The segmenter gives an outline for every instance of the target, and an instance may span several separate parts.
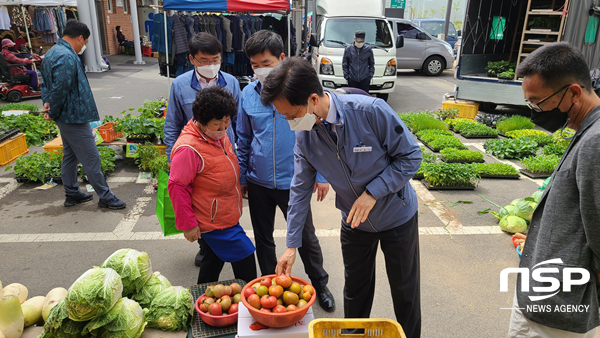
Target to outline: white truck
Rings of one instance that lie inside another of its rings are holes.
[[[594,8],[594,0],[558,0],[552,1],[530,0],[511,1],[503,0],[469,0],[467,4],[461,42],[455,75],[457,79],[454,95],[456,99],[474,101],[480,103],[480,110],[491,112],[500,104],[521,106],[525,105],[520,79],[516,77],[503,79],[489,76],[486,70],[487,62],[506,61],[516,63],[527,57],[535,48],[557,41],[565,41],[579,48],[583,53],[591,70],[592,81],[594,89],[600,88],[600,43],[598,42],[597,29],[589,30],[588,21],[594,21],[600,14],[600,8]]]
[[[324,88],[333,90],[348,85],[343,76],[342,63],[345,47],[353,43],[355,31],[360,30],[367,32],[365,42],[373,47],[375,66],[375,73],[370,85],[370,92],[385,100],[394,91],[397,71],[396,64],[396,48],[403,47],[404,37],[398,37],[395,42],[393,31],[385,17],[384,2],[380,0],[366,3],[362,0],[316,0],[316,18],[313,22],[312,33],[310,37],[310,44],[312,48],[312,55],[311,60]]]

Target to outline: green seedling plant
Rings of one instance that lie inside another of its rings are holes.
[[[566,128],[563,130],[558,130],[552,134],[552,139],[555,144],[563,146],[567,146],[571,143],[571,139],[566,139],[573,137],[575,134],[575,130],[574,130],[570,128]]]
[[[12,169],[17,177],[25,178],[32,182],[44,182],[55,175],[56,171],[53,165],[56,166],[56,161],[51,160],[60,156],[53,155],[51,159],[51,153],[47,152],[43,152],[39,153],[35,152],[29,156],[22,156],[17,159],[13,168],[12,166],[7,166],[5,171]]]
[[[561,157],[554,155],[541,155],[539,156],[534,156],[522,159],[520,162],[523,167],[530,172],[534,174],[551,174],[555,170],[558,165],[560,161]]]
[[[565,153],[568,146],[569,145],[561,145],[553,143],[552,143],[545,145],[542,150],[542,155],[554,155],[561,156]]]
[[[480,124],[476,123],[476,124],[461,125],[460,130],[461,135],[467,137],[484,137],[482,136],[488,137],[492,136],[493,137],[498,137],[498,131],[490,127]]]
[[[138,162],[138,166],[141,170],[146,171],[150,171],[152,166],[153,161],[159,156],[159,151],[151,142],[147,142],[143,145],[139,145],[137,151],[135,155],[136,162]]]
[[[500,159],[513,159],[535,155],[538,149],[538,144],[534,141],[523,139],[489,139],[484,144],[484,148],[486,149],[486,153],[490,154]]]
[[[457,138],[453,136],[445,136],[441,135],[443,136],[438,136],[434,139],[426,143],[433,149],[440,150],[448,148],[467,149],[467,147]]]
[[[448,125],[442,121],[434,117],[432,113],[421,112],[419,113],[415,113],[399,114],[399,116],[404,122],[412,131],[414,133],[427,129],[433,129],[448,130]]]
[[[6,116],[0,113],[0,123],[2,126],[0,129],[6,129],[19,128],[20,132],[26,134],[26,141],[28,146],[37,146],[42,145],[47,141],[53,139],[58,133],[58,129],[54,121],[48,121],[44,119],[43,115],[36,115],[26,113],[19,115],[12,115]]]
[[[466,163],[479,162],[484,160],[484,154],[478,151],[470,150],[460,150],[453,148],[445,148],[440,151],[442,159],[448,163]]]
[[[516,130],[529,129],[533,129],[535,126],[530,120],[529,118],[522,116],[518,115],[514,115],[501,121],[498,121],[496,125],[497,129],[500,133],[505,134],[510,131]]]
[[[479,175],[475,171],[470,165],[450,163],[436,163],[434,164],[429,164],[424,171],[424,179],[427,184],[432,187],[468,187],[477,186],[480,179]]]
[[[483,175],[492,176],[508,176],[510,177],[515,176],[519,176],[520,174],[514,167],[509,164],[501,163],[473,163],[471,165],[480,176],[485,176]]]

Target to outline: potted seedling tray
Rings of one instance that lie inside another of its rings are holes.
[[[528,170],[524,169],[519,169],[520,172],[524,175],[530,178],[535,179],[544,179],[549,177],[553,174],[551,173],[533,173]]]
[[[127,143],[133,143],[144,144],[147,142],[151,142],[152,140],[152,136],[149,136],[145,137],[127,137],[126,139]]]
[[[419,180],[419,181],[424,179],[424,175],[422,174],[418,174],[420,175],[415,174],[412,179],[415,180]]]
[[[235,337],[237,334],[237,323],[224,327],[214,327],[207,324],[201,319],[199,314],[194,309],[193,314],[193,318],[192,325],[188,332],[188,338],[198,338]],[[242,286],[246,285],[246,282],[240,279],[233,280],[228,280],[194,285],[189,288],[193,298],[193,304],[195,304],[199,297],[203,295],[208,286],[219,284],[229,285],[233,283],[238,283]]]
[[[462,187],[458,186],[443,186],[431,187],[424,179],[420,182],[429,190],[475,190],[476,187],[474,186],[466,186]]]
[[[457,161],[448,161],[442,156],[440,156],[440,160],[443,162],[448,163],[461,163],[465,164],[476,163],[485,163],[485,161],[484,159],[480,160],[475,160]]]
[[[520,179],[520,175],[496,175],[480,174],[480,177],[483,179],[509,179],[516,180]]]
[[[423,144],[425,146],[430,150],[435,153],[437,153],[442,149],[435,149],[430,146],[429,145],[429,144],[423,141],[421,141]]]
[[[461,134],[462,137],[466,139],[493,139],[498,137],[496,136],[490,135],[472,136],[465,136]]]
[[[20,129],[18,128],[12,128],[14,129],[4,130],[0,130],[0,143],[2,143],[7,140],[8,140],[17,135],[20,131]]]

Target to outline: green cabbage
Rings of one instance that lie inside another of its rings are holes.
[[[161,292],[167,288],[172,286],[170,282],[163,276],[158,272],[154,272],[141,290],[133,295],[132,299],[138,302],[142,308],[149,308],[151,304],[153,299]]]
[[[103,314],[107,313],[122,296],[123,286],[120,276],[111,268],[96,268],[87,271],[75,281],[69,289],[65,298],[65,307],[69,314],[69,318],[76,321],[88,321]]]
[[[186,330],[191,324],[193,310],[193,300],[189,290],[180,286],[167,288],[156,296],[152,302],[147,315],[148,327],[158,328],[164,331],[181,331]]]
[[[532,216],[534,209],[534,208],[528,201],[522,200],[515,205],[515,209],[514,216],[517,216],[527,221],[531,221]]]
[[[84,332],[89,333],[95,337],[104,338],[139,338],[143,332],[147,322],[144,321],[145,312],[138,303],[127,298],[121,298],[109,312],[90,321],[84,329]]]
[[[538,190],[532,194],[531,197],[535,199],[533,200],[538,204],[541,199],[543,192],[539,190]]]
[[[520,201],[524,200],[522,199],[516,199],[512,201],[511,204],[512,205],[514,206],[515,205]]]
[[[501,229],[504,231],[511,233],[523,232],[527,230],[527,224],[525,220],[519,217],[515,216],[506,216],[501,219],[499,224]]]
[[[103,268],[112,268],[121,276],[123,283],[123,296],[128,297],[132,297],[134,293],[140,291],[152,275],[152,270],[150,260],[146,252],[142,252],[132,249],[121,249],[112,254],[101,266]]]
[[[501,218],[505,216],[513,216],[515,211],[515,206],[513,205],[507,205],[500,209],[500,214]]]
[[[82,338],[83,336],[82,332],[87,323],[88,322],[80,322],[71,320],[65,306],[65,300],[63,299],[52,308],[44,325],[44,332],[37,338]]]

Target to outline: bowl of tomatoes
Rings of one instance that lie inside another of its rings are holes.
[[[195,304],[195,308],[203,321],[210,326],[219,327],[223,327],[231,325],[237,322],[238,318],[238,304],[241,299],[241,287],[237,282],[230,285],[217,284],[207,287],[204,294],[198,298]]]
[[[285,275],[268,275],[256,279],[246,284],[242,290],[241,295],[241,301],[254,319],[260,323],[269,327],[287,327],[293,325],[302,319],[316,300],[316,292],[313,286],[304,280],[298,277]]]

